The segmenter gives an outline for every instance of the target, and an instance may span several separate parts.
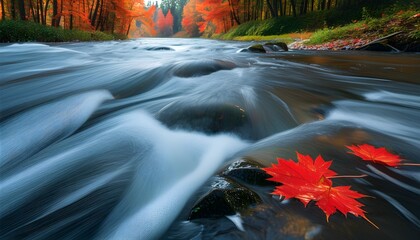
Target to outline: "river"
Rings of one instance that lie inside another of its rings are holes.
[[[385,147],[402,156],[406,162],[420,163],[420,55],[353,51],[343,52],[294,51],[263,54],[238,52],[251,44],[246,42],[232,42],[198,39],[140,39],[117,42],[44,44],[40,43],[4,44],[0,46],[0,131],[1,135],[0,164],[0,239],[360,239],[414,239],[420,235],[420,172],[418,167],[408,166],[393,168],[362,161],[347,153],[346,145],[367,143]],[[320,154],[327,160],[333,160],[332,169],[342,175],[366,174],[368,177],[336,179],[340,185],[351,185],[353,189],[371,197],[361,199],[368,218],[378,226],[379,230],[361,218],[335,213],[327,224],[324,213],[313,204],[306,206],[295,200],[282,201],[269,194],[275,186],[263,186],[236,182],[258,195],[262,200],[234,216],[188,220],[192,207],[212,187],[212,183],[233,161],[250,161],[267,167],[279,157],[294,159],[296,151],[313,156]]]

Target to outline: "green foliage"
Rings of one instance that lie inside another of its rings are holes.
[[[29,42],[33,41],[42,42],[56,42],[79,41],[104,41],[109,40],[120,39],[121,35],[117,37],[112,35],[97,31],[95,32],[89,32],[78,30],[66,30],[59,28],[50,27],[27,21],[20,21],[4,20],[0,22],[0,42]]]
[[[278,41],[283,42],[287,44],[291,43],[295,40],[294,39],[286,35],[272,35],[268,36],[241,36],[235,37],[231,40],[242,41]]]
[[[232,29],[221,37],[223,39],[233,39],[239,36],[262,36],[279,35],[287,33],[306,31],[312,31],[323,28],[326,26],[337,26],[351,22],[354,19],[360,19],[361,17],[360,11],[356,12],[348,9],[347,10],[341,9],[336,9],[332,10],[311,12],[305,15],[295,17],[289,16],[285,16],[271,19],[247,22]]]
[[[371,18],[371,17],[366,7],[363,7],[362,10],[362,19],[366,21],[370,20]]]
[[[413,17],[417,12],[417,10],[405,10],[407,11],[400,10],[399,12],[384,16],[380,18],[367,18],[361,21],[340,27],[332,28],[325,28],[317,31],[312,35],[308,44],[319,44],[336,40],[350,38],[350,39],[359,38],[372,39],[382,37],[397,32],[402,32],[407,41],[416,41],[420,40],[420,17]]]

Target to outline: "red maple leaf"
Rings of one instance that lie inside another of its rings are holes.
[[[272,194],[284,196],[285,199],[294,198],[299,199],[305,206],[311,201],[315,201],[317,206],[323,210],[326,215],[328,221],[329,216],[335,213],[337,210],[344,214],[350,213],[356,216],[361,216],[377,228],[365,215],[365,211],[360,208],[365,205],[355,200],[366,196],[350,189],[350,186],[341,186],[333,187],[331,178],[337,177],[335,172],[329,169],[333,161],[326,161],[319,155],[314,161],[310,156],[301,154],[297,152],[297,156],[298,162],[281,158],[277,158],[279,164],[274,164],[270,167],[262,169],[272,177],[267,180],[282,183],[282,185],[276,187]]]
[[[353,152],[348,152],[361,158],[366,161],[371,161],[376,163],[383,164],[388,166],[395,167],[399,165],[401,165],[401,160],[400,156],[389,152],[386,148],[383,147],[377,148],[371,145],[367,144],[361,144],[363,145],[359,145],[345,146]]]

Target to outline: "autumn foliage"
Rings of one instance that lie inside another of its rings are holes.
[[[399,155],[393,154],[387,151],[384,147],[378,148],[368,144],[364,144],[360,145],[356,145],[348,146],[346,147],[352,151],[348,153],[358,156],[361,158],[366,161],[371,161],[376,163],[383,164],[389,166],[394,167],[399,165],[401,161]]]
[[[402,160],[399,155],[389,152],[386,148],[382,147],[377,148],[371,145],[367,144],[361,144],[363,145],[359,145],[345,146],[352,151],[348,153],[350,153],[361,158],[365,161],[370,161],[376,163],[381,164],[392,167],[396,167],[402,165],[419,166],[419,164],[411,163],[402,163]]]
[[[190,0],[185,6],[183,10],[183,18],[181,24],[185,31],[191,36],[196,37],[200,35],[200,32],[198,23],[200,23],[204,21],[201,14],[197,12],[196,8],[196,4],[197,0]]]
[[[280,158],[277,158],[278,164],[273,164],[267,168],[262,169],[271,176],[268,180],[283,184],[276,187],[272,194],[282,196],[286,199],[295,198],[299,200],[306,206],[309,202],[314,201],[319,208],[325,213],[328,221],[329,216],[338,211],[346,215],[349,213],[363,218],[377,228],[379,228],[365,216],[365,211],[361,208],[365,205],[356,200],[366,196],[351,189],[351,186],[333,186],[332,179],[343,177],[364,177],[367,175],[355,176],[338,176],[336,172],[329,169],[333,161],[326,161],[319,155],[316,159],[312,159],[310,156],[301,154],[297,151],[297,162]],[[403,165],[420,166],[420,164],[414,163],[401,163],[401,159],[399,155],[391,153],[384,147],[377,148],[368,144],[345,146],[351,150],[350,154],[356,155],[364,160],[392,167]]]
[[[125,35],[127,35],[134,21],[139,21],[148,29],[153,30],[153,23],[152,18],[155,7],[153,6],[146,8],[143,0],[51,0],[30,0],[24,1],[6,0],[2,0],[2,5],[4,12],[2,9],[2,18],[18,19],[26,21],[32,21],[44,25],[50,25],[56,27],[61,27],[65,29],[96,30]]]
[[[240,3],[236,0],[229,1],[221,0],[190,0],[184,8],[182,26],[189,34],[194,34],[197,28],[200,33],[202,33],[207,29],[213,33],[220,33],[225,32],[229,29],[236,24],[232,17],[232,12],[236,7],[235,3]]]
[[[277,187],[272,194],[284,196],[286,199],[295,198],[299,200],[306,206],[310,201],[314,201],[319,208],[325,213],[328,221],[330,215],[334,214],[337,210],[346,215],[350,213],[356,216],[360,216],[374,225],[365,215],[365,211],[360,208],[365,206],[356,200],[366,196],[350,189],[350,186],[338,186],[334,187],[331,178],[336,177],[337,173],[329,169],[333,161],[326,161],[319,155],[315,160],[308,156],[297,153],[297,162],[278,158],[278,164],[272,164],[272,166],[264,169],[268,174],[272,176],[269,180],[281,183],[283,184]]]
[[[173,16],[170,9],[167,13],[166,16],[163,13],[162,9],[160,7],[157,12],[156,23],[157,36],[166,37],[173,35]]]

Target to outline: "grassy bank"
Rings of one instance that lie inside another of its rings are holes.
[[[118,39],[125,38],[125,36],[117,36],[97,31],[93,32],[90,32],[78,30],[65,30],[61,28],[50,27],[27,21],[20,21],[4,20],[0,22],[0,42],[58,42],[81,41],[99,41],[114,40]]]
[[[265,41],[272,40],[283,41],[287,43],[297,39],[311,39],[303,44],[305,45],[313,45],[329,43],[336,41],[344,45],[353,40],[358,43],[365,43],[392,33],[399,32],[403,32],[393,39],[395,46],[401,46],[403,50],[409,43],[420,44],[420,11],[419,6],[412,4],[395,4],[390,6],[366,7],[351,9],[335,9],[328,11],[322,11],[310,13],[306,15],[295,17],[290,16],[258,21],[248,22],[240,25],[226,33],[215,37],[219,39],[232,40],[241,40],[245,41],[254,40]],[[327,49],[338,49],[342,46],[332,46]]]
[[[292,33],[310,32],[327,27],[333,27],[342,25],[350,22],[354,19],[361,19],[362,17],[361,11],[358,7],[354,9],[337,9],[325,11],[312,12],[305,15],[295,17],[287,16],[264,20],[247,22],[232,29],[225,34],[219,36],[221,39],[230,40],[243,36],[269,36],[282,35]]]
[[[405,40],[412,41],[420,40],[420,16],[419,12],[412,10],[407,10],[405,11],[401,10],[399,12],[377,18],[368,17],[364,19],[341,27],[333,28],[325,28],[317,31],[311,36],[310,41],[306,44],[319,44],[341,39],[352,39],[359,38],[372,40],[397,32],[401,32]]]

